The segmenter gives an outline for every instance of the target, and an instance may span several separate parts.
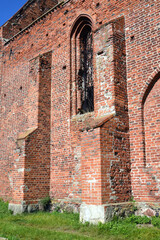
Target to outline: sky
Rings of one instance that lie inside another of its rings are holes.
[[[28,0],[0,0],[0,26],[1,26],[15,14],[27,1]]]

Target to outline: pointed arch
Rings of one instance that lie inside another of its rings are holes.
[[[92,20],[90,16],[86,14],[82,14],[78,16],[74,22],[71,28],[70,37],[70,38],[74,38],[73,37],[74,34],[79,32],[79,29],[81,29],[80,26],[83,25],[88,24],[92,27],[93,25]]]
[[[143,87],[141,91],[139,96],[141,97],[139,98],[141,103],[143,103],[143,99],[148,88],[148,86],[152,83],[150,82],[154,82],[154,80],[158,75],[160,71],[160,65],[155,68],[155,69],[148,78],[149,79],[145,82]]]
[[[155,165],[159,158],[160,154],[160,120],[159,122],[160,116],[160,110],[159,112],[160,106],[160,70],[147,85],[147,87],[145,87],[145,90],[142,97],[142,117],[143,137],[144,165],[145,167]]]
[[[93,37],[92,22],[89,16],[85,15],[80,15],[75,21],[71,31],[70,40],[70,47],[71,51],[70,55],[71,71],[71,84],[70,88],[71,92],[71,114],[76,116],[77,112],[81,114],[94,111],[94,95],[93,72]]]
[[[147,97],[154,86],[159,79],[160,77],[160,72],[159,70],[157,74],[156,72],[156,74],[148,84],[147,82],[147,86],[145,88],[145,92],[143,94],[142,100],[142,104],[143,106],[145,102]]]

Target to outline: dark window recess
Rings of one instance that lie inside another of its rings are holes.
[[[80,38],[80,66],[78,80],[78,87],[81,93],[81,111],[82,113],[94,111],[94,95],[93,76],[93,49],[92,34],[91,27],[87,25],[88,26],[85,26],[81,33]]]

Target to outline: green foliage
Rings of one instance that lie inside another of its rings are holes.
[[[46,197],[40,200],[40,202],[42,205],[45,211],[48,210],[51,202],[51,200],[49,196],[46,196]]]
[[[104,224],[100,223],[96,226],[87,222],[83,224],[79,222],[79,214],[66,213],[52,212],[53,213],[45,212],[41,212],[30,214],[25,214],[13,216],[8,210],[8,204],[0,200],[0,236],[8,239],[9,240],[33,240],[37,239],[48,240],[77,240],[126,240],[160,240],[160,234],[160,217],[149,218],[145,217],[140,217],[132,215],[131,217],[123,219],[116,217],[111,221]],[[146,227],[137,228],[137,224],[143,224],[151,222],[155,227],[150,228]],[[44,204],[48,203],[47,199],[45,199]]]
[[[8,202],[4,202],[1,198],[0,200],[0,218],[4,218],[2,217],[11,215],[11,212],[12,211],[8,210]]]
[[[129,223],[144,224],[150,224],[151,223],[151,219],[149,217],[145,216],[137,216],[133,215],[131,216],[125,220],[125,221]]]
[[[132,195],[130,199],[131,202],[135,202],[134,197]]]
[[[60,206],[56,206],[54,210],[56,212],[60,212]]]
[[[160,217],[153,217],[151,221],[152,225],[160,229]]]
[[[103,235],[106,234],[114,235],[116,236],[123,235],[123,238],[121,239],[134,239],[132,240],[139,239],[150,239],[159,240],[160,238],[159,233],[160,235],[160,232],[157,232],[156,229],[152,228],[148,228],[148,225],[146,229],[144,224],[149,224],[151,223],[156,227],[160,228],[160,218],[155,217],[151,218],[150,218],[146,216],[137,216],[133,215],[129,217],[122,219],[117,217],[115,218],[111,221],[104,224],[100,223],[98,225],[98,230],[99,234]],[[140,225],[141,223],[142,227],[140,229],[138,228],[137,228],[137,224]]]

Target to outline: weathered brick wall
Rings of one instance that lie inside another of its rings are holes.
[[[50,185],[50,134],[51,112],[50,113],[51,105],[51,69],[52,53],[51,52],[43,54],[39,58],[39,72],[38,70],[39,75],[38,98],[38,126],[36,130],[32,133],[29,136],[26,140],[25,161],[24,179],[24,183],[27,188],[24,193],[24,200],[30,203],[33,201],[33,203],[37,202],[37,195],[39,200],[40,199],[44,198],[49,195]]]
[[[95,124],[97,119],[105,117],[111,113],[117,115],[111,122],[112,129],[106,124],[101,124],[101,159],[104,163],[102,183],[103,195],[99,203],[113,201],[128,201],[131,195],[130,169],[132,174],[132,192],[135,199],[141,201],[149,199],[155,201],[156,198],[149,198],[150,194],[146,182],[146,174],[144,174],[144,141],[142,117],[142,102],[147,86],[159,71],[159,43],[158,39],[159,23],[158,17],[160,6],[158,1],[114,1],[79,1],[73,0],[51,12],[9,42],[3,45],[3,53],[0,58],[3,64],[1,70],[3,76],[1,90],[1,131],[0,135],[1,143],[1,162],[0,175],[4,176],[0,181],[2,197],[12,197],[14,183],[12,175],[16,167],[16,144],[19,133],[24,132],[28,129],[38,126],[37,108],[38,104],[38,89],[30,75],[31,65],[37,57],[51,51],[52,55],[51,74],[51,84],[50,155],[51,166],[50,171],[50,196],[56,199],[65,199],[80,202],[83,192],[82,183],[86,181],[81,174],[82,168],[81,162],[84,157],[84,152],[82,148],[88,149],[88,157],[91,150],[93,159],[97,160],[97,154],[92,151],[94,147],[90,145],[90,140],[84,147],[85,136],[78,130]],[[70,34],[77,17],[82,14],[86,14],[92,19],[94,52],[93,60],[94,64],[95,109],[94,113],[90,113],[89,119],[85,116],[75,116],[71,111],[71,102],[70,39]],[[27,143],[31,153],[37,144],[32,143],[37,139],[34,132],[35,139],[31,137],[31,144]],[[129,155],[129,145],[128,134],[130,138],[130,158]],[[29,183],[29,172],[27,172],[26,179]],[[32,160],[31,155],[28,161],[28,166]],[[39,177],[33,174],[34,180]],[[113,150],[106,153],[105,149]],[[38,79],[41,72],[37,72]],[[155,132],[159,128],[157,123]],[[130,128],[128,133],[128,122]],[[26,194],[27,199],[31,197]]]
[[[116,116],[115,118],[105,123],[101,130],[101,134],[102,168],[102,183],[103,187],[102,190],[102,194],[103,204],[107,203],[126,202],[131,199],[131,177],[130,173],[131,169],[130,157],[129,148],[129,136],[128,132],[121,131],[117,128],[116,130],[118,120]]]
[[[134,198],[138,201],[151,201],[151,195],[147,183],[147,175],[143,172],[145,172],[144,165],[144,151],[142,113],[142,100],[149,83],[151,82],[159,71],[159,61],[158,57],[159,53],[159,45],[158,36],[160,31],[159,26],[158,13],[160,8],[160,4],[157,2],[149,1],[142,4],[140,3],[134,6],[134,11],[130,12],[129,18],[126,22],[126,36],[129,36],[126,41],[127,51],[127,78],[128,90],[129,108],[130,130],[130,142],[131,150],[130,148],[132,167],[132,186],[133,194]],[[155,130],[156,135],[158,131],[158,124]],[[153,202],[157,200],[152,198]],[[131,24],[129,27],[129,23]]]
[[[88,204],[99,205],[108,203],[125,202],[131,200],[131,177],[130,175],[131,167],[129,151],[129,133],[116,131],[117,120],[114,116],[110,119],[106,119],[107,122],[103,125],[87,131],[86,130],[81,133],[81,145],[82,155],[81,159],[82,189],[82,201]]]
[[[29,0],[14,16],[3,25],[3,38],[7,40],[8,39],[9,39],[15,35],[23,29],[33,22],[39,17],[46,12],[55,5],[58,4],[58,0],[39,0],[41,1],[35,0]]]
[[[159,114],[160,98],[159,100],[160,83],[159,79],[160,75],[158,74],[152,81],[148,87],[144,96],[142,104],[142,117],[142,121],[144,134],[143,138],[144,156],[144,162],[143,179],[143,183],[146,187],[146,188],[144,192],[144,199],[147,201],[155,201],[155,200],[159,201],[159,193],[160,189],[159,182],[160,177],[159,172],[159,159],[160,145],[159,128],[160,130],[159,122],[159,118],[160,112]]]
[[[101,155],[101,149],[100,132],[100,128],[96,128],[96,129],[88,131],[85,131],[81,133],[82,155],[81,162],[82,160],[81,166],[82,172],[81,170],[82,178],[82,201],[86,203],[87,204],[94,204],[92,205],[102,204],[102,193],[101,170],[102,166]]]

